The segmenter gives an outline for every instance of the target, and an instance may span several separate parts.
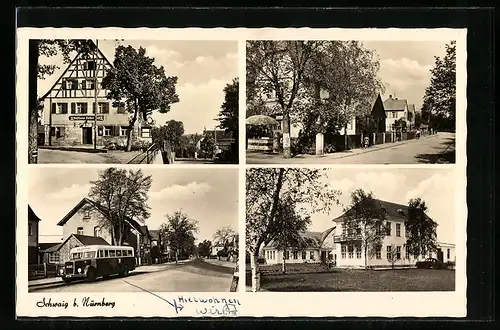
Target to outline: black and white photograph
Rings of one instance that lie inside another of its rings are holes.
[[[238,164],[238,43],[234,41],[186,41],[99,39],[31,39],[29,45],[30,76],[29,105],[29,137],[28,164],[62,163],[127,164],[213,164]]]
[[[435,291],[455,291],[455,267],[456,263],[455,234],[457,222],[455,191],[460,184],[456,182],[456,172],[452,169],[355,169],[343,168],[327,169],[289,168],[251,168],[246,171],[246,291],[257,292],[308,292],[323,291],[346,292]]]
[[[237,290],[234,276],[238,258],[238,171],[234,169],[173,169],[131,169],[110,167],[101,169],[87,168],[49,168],[31,167],[29,172],[28,225],[28,292],[46,293],[77,292],[233,292]]]
[[[246,42],[246,164],[446,164],[455,163],[456,100],[456,41],[407,41],[343,40],[300,41],[280,40],[274,41],[255,40]]]

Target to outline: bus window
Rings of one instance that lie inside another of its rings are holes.
[[[110,250],[109,253],[109,257],[115,257],[115,250]]]
[[[105,258],[109,257],[109,250],[104,250],[104,256]]]
[[[103,250],[99,250],[98,253],[98,257],[101,258],[103,257]]]
[[[128,250],[127,253],[128,251],[128,256],[132,256],[132,250]]]
[[[116,252],[116,256],[118,257],[122,255],[121,251],[122,252],[121,250],[117,250]]]

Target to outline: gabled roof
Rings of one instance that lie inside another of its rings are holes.
[[[45,251],[46,253],[46,250],[51,248],[55,247],[57,248],[60,243],[61,242],[56,242],[58,243],[39,243],[39,250],[41,251]]]
[[[38,222],[42,220],[35,214],[35,213],[29,205],[28,206],[28,220],[31,221],[36,221]]]
[[[70,238],[73,237],[77,239],[81,244],[85,246],[92,245],[104,245],[109,246],[110,244],[102,238],[101,237],[87,236],[85,235],[71,234],[68,238],[61,243],[50,248],[45,250],[45,252],[54,252],[58,251],[61,247],[65,245]]]
[[[376,98],[374,100],[372,104],[372,106],[370,116],[375,117],[382,118],[386,118],[385,107],[384,109],[384,104],[382,101],[380,94],[378,94]]]
[[[400,99],[389,97],[388,99],[383,102],[384,107],[386,112],[387,111],[403,111],[407,105],[407,100],[405,99]]]
[[[56,225],[62,226],[73,216],[86,204],[88,203],[92,205],[98,209],[103,215],[109,211],[106,207],[99,204],[93,201],[88,198],[84,197],[73,209],[69,211],[69,213]],[[143,233],[141,227],[138,222],[130,218],[126,219],[130,226],[142,233]]]
[[[232,140],[233,140],[232,134],[229,132],[224,131],[226,130],[206,130],[204,133],[208,135],[213,139],[216,139],[217,141]]]
[[[153,240],[160,240],[160,230],[149,230],[150,235]]]
[[[380,205],[385,211],[387,216],[394,218],[398,218],[404,221],[407,217],[408,213],[408,205],[399,204],[391,202],[381,200],[377,199],[373,199],[377,202],[381,204]],[[337,218],[333,219],[334,222],[344,222],[345,218],[353,214],[353,210],[352,208]]]
[[[147,236],[151,237],[151,235],[148,229],[147,225],[144,225],[140,226],[140,231],[143,235],[147,235]]]
[[[337,226],[334,226],[322,232],[304,231],[306,232],[301,233],[301,238],[302,238],[305,245],[305,248],[319,248],[318,243],[323,244],[324,241],[327,237],[336,227]],[[265,245],[265,248],[272,248],[277,246],[277,244],[274,240],[270,240],[272,241]]]
[[[74,63],[79,56],[84,52],[80,51],[71,61],[63,72],[55,82],[51,88],[40,98],[42,100],[46,98],[65,75],[69,69]],[[106,64],[112,67],[113,67],[112,63],[108,60],[106,56],[103,54],[99,48],[97,48],[98,54],[99,56],[105,60]],[[95,44],[93,40],[87,40],[90,41],[95,47]]]

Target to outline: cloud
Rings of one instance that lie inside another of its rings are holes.
[[[212,188],[208,183],[204,182],[200,183],[196,182],[192,182],[185,185],[174,185],[166,187],[161,190],[157,192],[150,192],[149,194],[151,199],[171,199],[175,200],[190,199],[198,198],[203,196],[210,192]]]
[[[77,184],[73,184],[73,185],[64,188],[58,191],[49,194],[49,197],[53,199],[60,200],[68,200],[78,198],[82,198],[88,195],[91,185],[89,184],[81,185]]]
[[[175,58],[179,58],[181,54],[175,51],[165,48],[158,48],[156,45],[146,46],[146,54],[147,56],[155,58],[155,62],[161,61],[160,62],[174,59]]]
[[[373,192],[374,196],[379,199],[401,203],[405,203],[408,201],[401,199],[400,188],[405,186],[406,176],[397,173],[389,172],[375,173],[377,172],[363,172],[358,174],[352,179],[348,179],[344,178],[340,180],[334,180],[330,182],[331,187],[342,192],[340,199],[341,204],[345,206],[350,204],[350,196],[353,191],[357,189],[362,189],[367,192]]]

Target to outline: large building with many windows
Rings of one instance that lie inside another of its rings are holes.
[[[127,139],[127,129],[129,125],[130,115],[126,110],[124,104],[115,107],[112,100],[107,99],[108,91],[102,88],[102,82],[107,70],[113,66],[97,47],[95,51],[78,53],[55,83],[46,94],[42,96],[43,107],[38,135],[39,144],[50,146],[94,146],[105,147],[112,143],[119,146],[125,146]],[[151,142],[151,126],[145,118],[138,118],[132,129],[132,144],[147,144]]]
[[[376,200],[384,211],[386,215],[386,229],[383,233],[382,245],[378,250],[368,254],[365,265],[365,255],[362,247],[359,233],[350,230],[344,224],[349,211],[333,220],[334,226],[322,232],[306,232],[302,235],[304,243],[300,248],[296,247],[281,248],[271,241],[261,250],[261,257],[265,258],[267,264],[275,264],[282,263],[284,258],[287,263],[306,263],[335,262],[337,267],[351,268],[378,267],[393,267],[399,267],[414,266],[417,261],[430,257],[446,262],[455,262],[455,245],[450,243],[438,242],[436,251],[432,251],[428,255],[415,258],[409,254],[406,244],[408,233],[404,224],[408,214],[408,206],[381,200]]]

